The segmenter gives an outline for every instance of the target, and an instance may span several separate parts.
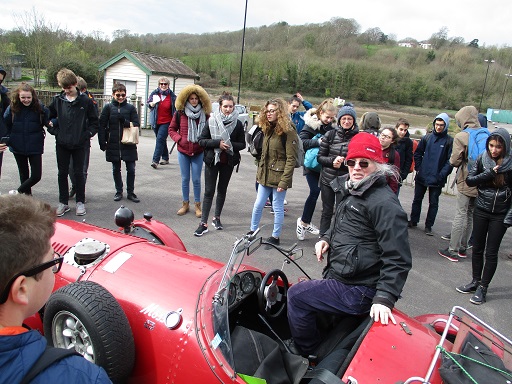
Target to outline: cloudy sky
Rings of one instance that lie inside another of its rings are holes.
[[[512,46],[512,33],[507,2],[495,0],[431,0],[427,2],[419,2],[408,0],[362,0],[350,1],[334,0],[317,2],[310,0],[248,0],[247,27],[256,27],[284,21],[292,25],[326,22],[332,17],[353,18],[360,24],[362,32],[369,28],[378,27],[387,35],[394,34],[399,40],[408,37],[424,41],[445,25],[448,29],[448,37],[462,37],[467,42],[477,38],[481,45]],[[21,16],[34,7],[36,11],[47,23],[73,32],[80,31],[86,34],[100,30],[110,38],[113,30],[128,29],[133,33],[197,33],[239,30],[243,28],[245,0],[195,0],[191,1],[123,0],[54,1],[28,0],[2,0],[0,15],[0,29],[11,30],[20,24]]]

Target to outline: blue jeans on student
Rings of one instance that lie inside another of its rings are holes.
[[[310,171],[305,175],[309,188],[309,194],[304,205],[303,211],[301,219],[303,223],[310,224],[312,219],[313,214],[315,210],[317,201],[320,194],[321,189],[319,183],[320,173],[312,171]]]
[[[324,279],[322,280],[312,280],[300,282],[289,288],[287,301],[288,309],[288,320],[292,337],[296,345],[306,354],[313,354],[321,341],[321,336],[317,326],[317,313],[361,315],[369,312],[372,304],[372,300],[376,292],[375,288],[346,284],[334,279]]]
[[[419,222],[421,211],[423,198],[428,188],[429,196],[429,205],[425,222],[425,227],[429,228],[433,227],[438,210],[439,202],[439,198],[442,191],[442,187],[428,187],[417,182],[415,184],[414,195],[411,212],[410,220],[413,224],[417,224]]]
[[[190,180],[192,174],[192,181],[194,198],[194,202],[201,202],[201,176],[203,165],[203,152],[194,156],[189,156],[178,151],[178,160],[180,168],[181,177],[182,197],[183,201],[189,201],[190,187]]]
[[[152,161],[159,164],[160,159],[167,161],[169,160],[169,151],[167,146],[168,128],[171,122],[163,124],[157,125],[156,128],[153,128],[156,137],[156,141],[155,148]]]
[[[260,184],[258,188],[256,200],[253,207],[251,223],[251,229],[252,231],[256,230],[259,226],[262,214],[267,198],[272,197],[272,205],[274,212],[274,226],[272,236],[279,239],[284,219],[284,201],[286,194],[286,189],[281,192],[277,192],[277,188],[264,186]]]

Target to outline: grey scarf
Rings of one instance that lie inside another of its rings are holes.
[[[230,136],[236,126],[238,118],[238,112],[235,108],[232,113],[227,116],[219,111],[215,111],[210,118],[209,122],[209,126],[210,132],[212,139],[218,139],[222,140],[229,145],[229,149],[226,151],[229,155],[233,155],[232,145],[230,140]],[[214,164],[217,164],[220,160],[220,153],[223,151],[219,148],[215,148],[215,157]]]
[[[206,117],[201,104],[200,103],[194,108],[188,101],[185,106],[185,113],[188,118],[188,142],[196,143],[201,132],[206,122]],[[199,118],[199,124],[195,121]]]

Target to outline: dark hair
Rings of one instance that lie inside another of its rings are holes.
[[[234,99],[231,93],[226,91],[224,91],[220,97],[218,99],[219,107],[221,107],[224,100],[225,101],[232,101],[234,105],[235,104]]]
[[[118,91],[122,91],[126,92],[126,88],[124,84],[120,83],[115,83],[112,88],[112,94],[113,94]]]
[[[410,126],[410,125],[407,119],[404,118],[400,118],[397,122],[395,126],[395,128],[399,128],[400,125],[405,125],[408,129]]]
[[[291,96],[288,100],[288,104],[292,104],[295,100],[296,101],[299,103],[300,106],[301,102],[301,101],[299,97],[295,94]]]
[[[56,218],[55,209],[48,204],[29,196],[21,194],[17,195],[0,195],[0,249],[0,291],[4,289],[5,285],[15,274],[39,264],[49,249],[49,242],[55,231],[54,225]]]
[[[381,133],[385,130],[389,130],[392,134],[392,140],[391,144],[393,147],[396,143],[398,138],[398,134],[396,129],[392,127],[384,127],[386,128],[382,128],[379,133]]]
[[[30,108],[37,113],[42,113],[42,108],[36,93],[33,87],[27,83],[23,82],[13,91],[11,103],[11,110],[13,114],[19,113],[24,106],[20,99],[19,94],[23,91],[30,92],[32,96],[32,101],[29,107]]]

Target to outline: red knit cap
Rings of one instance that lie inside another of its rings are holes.
[[[382,148],[379,139],[375,136],[368,133],[362,132],[355,135],[350,141],[348,147],[348,154],[346,157],[347,160],[357,158],[363,158],[375,161],[376,162],[383,163],[384,161],[382,153]]]

